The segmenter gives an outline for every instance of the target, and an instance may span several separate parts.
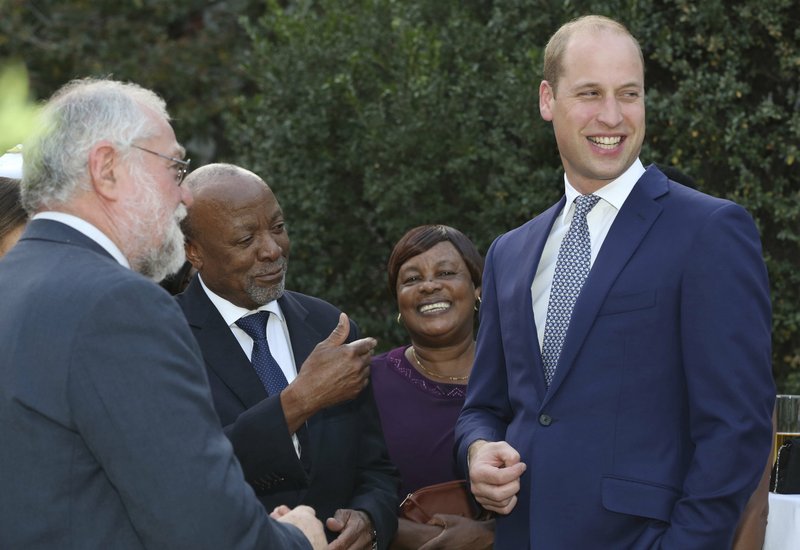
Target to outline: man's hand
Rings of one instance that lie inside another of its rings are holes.
[[[302,365],[295,380],[281,393],[281,402],[290,432],[294,433],[308,418],[320,410],[354,398],[366,387],[369,379],[369,366],[373,350],[377,343],[374,338],[365,338],[346,344],[350,329],[348,316],[341,312],[338,324],[328,337],[318,344]]]
[[[310,542],[314,550],[324,550],[327,546],[327,541],[321,521],[317,519],[313,508],[303,505],[290,509],[286,506],[282,505],[275,508],[270,516],[278,521],[291,524],[298,528],[306,537]]]
[[[373,525],[368,515],[364,512],[359,510],[344,509],[340,509],[335,512],[334,517],[326,519],[326,526],[331,531],[339,533],[338,537],[329,545],[329,550],[343,550],[347,549],[356,550],[368,550],[372,548],[373,539],[372,535],[373,531]]]
[[[520,488],[519,479],[526,469],[526,465],[520,461],[520,454],[505,441],[497,442],[490,442],[479,440],[472,443],[468,451],[469,461],[469,471],[471,490],[476,499],[485,509],[502,514],[507,514],[511,512],[517,503],[517,494]]]

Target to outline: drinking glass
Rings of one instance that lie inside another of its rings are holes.
[[[776,395],[776,417],[777,427],[773,449],[773,464],[777,450],[786,440],[791,438],[800,437],[800,395]]]

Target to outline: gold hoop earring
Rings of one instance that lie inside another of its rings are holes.
[[[397,317],[396,319],[398,324],[402,326],[402,313],[398,313]]]

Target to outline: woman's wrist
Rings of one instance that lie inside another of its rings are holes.
[[[417,550],[426,543],[438,536],[443,532],[443,528],[437,525],[418,523],[403,518],[399,518],[398,523],[398,529],[389,548],[391,550]]]

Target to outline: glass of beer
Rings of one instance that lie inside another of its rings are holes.
[[[786,440],[800,436],[800,395],[776,395],[776,417],[777,427],[773,450],[773,463],[778,449]]]

